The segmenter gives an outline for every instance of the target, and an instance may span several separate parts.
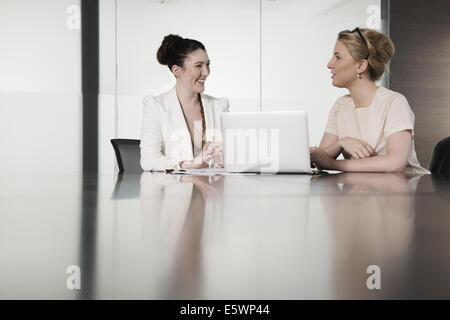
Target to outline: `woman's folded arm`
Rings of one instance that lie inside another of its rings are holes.
[[[327,133],[329,132],[324,132],[319,148],[326,152],[331,158],[335,159],[340,155],[342,151],[342,147],[339,144],[339,137],[333,134]]]
[[[387,138],[387,155],[379,155],[363,159],[341,160],[335,161],[334,169],[349,172],[403,172],[408,162],[408,157],[411,146],[411,130],[402,130],[404,131],[397,132],[391,135]]]

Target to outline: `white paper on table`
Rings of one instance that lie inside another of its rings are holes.
[[[198,169],[184,169],[176,170],[172,173],[175,174],[184,174],[203,175],[226,175],[230,173],[223,168],[200,168]]]

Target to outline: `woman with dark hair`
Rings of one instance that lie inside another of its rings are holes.
[[[222,140],[220,126],[220,113],[229,111],[229,101],[225,98],[217,98],[204,94],[205,82],[210,72],[210,61],[205,48],[201,42],[171,34],[166,36],[157,52],[157,58],[160,64],[166,65],[176,78],[176,85],[168,92],[155,96],[147,96],[144,100],[143,122],[141,136],[141,166],[146,171],[163,171],[167,169],[184,169],[209,167],[212,163],[223,167]]]

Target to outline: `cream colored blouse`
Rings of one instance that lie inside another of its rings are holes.
[[[404,173],[410,174],[422,174],[430,172],[421,166],[417,158],[414,145],[414,115],[405,97],[401,94],[379,86],[371,103],[368,107],[356,108],[350,95],[346,95],[338,99],[330,111],[329,118],[325,131],[341,138],[346,137],[350,137],[366,141],[374,150],[376,155],[385,155],[387,152],[387,138],[394,133],[404,130],[411,130],[412,134],[412,141],[407,166]]]
[[[185,118],[188,129],[191,139],[193,151],[193,154],[194,158],[201,154],[202,152],[204,140],[203,133],[203,128],[202,121],[192,121],[194,122],[189,121]]]

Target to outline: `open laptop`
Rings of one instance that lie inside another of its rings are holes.
[[[270,111],[266,112],[230,112],[221,114],[222,139],[223,139],[225,171],[230,172],[288,173],[311,173],[309,146],[307,113],[303,111]]]

